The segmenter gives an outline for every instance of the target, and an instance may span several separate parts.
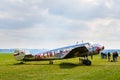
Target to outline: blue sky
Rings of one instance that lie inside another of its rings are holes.
[[[81,43],[82,41],[87,42],[98,43],[103,45],[107,48],[116,48],[120,49],[120,0],[0,0],[0,48],[45,48],[50,49],[64,46],[74,44],[77,42]]]

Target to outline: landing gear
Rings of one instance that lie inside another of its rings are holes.
[[[20,64],[24,64],[23,60],[22,62],[21,60]]]
[[[82,64],[84,64],[90,66],[91,65],[91,61],[87,59],[80,59],[79,57],[79,62],[83,61],[82,62]]]
[[[90,64],[91,66],[91,61],[89,60],[83,60],[82,63],[89,66]]]
[[[51,60],[50,59],[49,64],[53,64],[53,61]]]
[[[25,61],[21,61],[17,63],[15,64],[17,65],[26,64],[23,62]]]

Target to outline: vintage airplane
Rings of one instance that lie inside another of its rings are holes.
[[[56,60],[65,59],[69,58],[80,57],[84,57],[84,59],[81,59],[79,58],[79,61],[83,60],[82,61],[82,63],[86,65],[91,65],[91,61],[89,59],[88,61],[88,56],[91,56],[92,59],[92,56],[100,53],[100,50],[101,52],[104,48],[104,46],[97,44],[93,44],[93,45],[89,43],[84,43],[80,44],[77,44],[69,46],[56,49],[46,51],[36,54],[33,55],[33,54],[26,53],[26,51],[17,49],[15,49],[14,54],[15,59],[19,61],[38,61],[47,60],[51,61],[48,63],[53,64],[53,61],[51,60]]]

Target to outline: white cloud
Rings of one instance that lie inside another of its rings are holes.
[[[2,45],[1,48],[19,47],[34,48],[54,48],[60,46],[68,45],[69,44],[76,43],[76,41],[83,41],[99,43],[105,44],[107,48],[118,48],[120,47],[118,44],[120,39],[119,36],[120,28],[119,30],[120,22],[120,17],[119,15],[120,11],[119,0],[51,0],[49,1],[43,0],[1,0],[0,7],[0,30],[1,32],[0,37],[2,37],[0,40]]]

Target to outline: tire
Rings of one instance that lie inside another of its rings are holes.
[[[88,66],[91,65],[91,61],[89,60],[83,60],[83,64],[88,65]]]
[[[91,61],[87,60],[86,63],[86,65],[89,65],[87,66],[91,65]]]

